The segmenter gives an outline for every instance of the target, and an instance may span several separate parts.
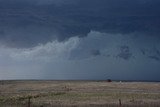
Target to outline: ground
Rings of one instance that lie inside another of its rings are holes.
[[[117,82],[97,81],[0,81],[0,107],[54,107],[52,106],[60,107],[58,106],[64,107],[68,107],[72,106],[77,107],[98,107],[96,106],[105,107],[119,107],[121,102],[123,107],[160,107],[160,83],[158,82]]]

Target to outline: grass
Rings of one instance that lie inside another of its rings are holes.
[[[0,85],[0,107],[25,107],[28,105],[29,97],[31,100],[31,107],[54,107],[88,107],[118,107],[119,103],[119,99],[121,99],[123,107],[160,107],[160,83],[120,83],[116,82],[110,83],[105,82],[85,81],[10,81],[12,82],[6,81],[8,82],[3,81],[3,84]]]

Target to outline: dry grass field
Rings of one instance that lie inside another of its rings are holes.
[[[146,82],[109,82],[111,83],[104,81],[0,81],[0,107],[119,107],[120,105],[120,100],[121,102],[121,107],[160,107],[160,83]]]

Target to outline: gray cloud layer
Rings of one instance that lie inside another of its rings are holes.
[[[53,0],[0,0],[0,42],[8,46],[17,47],[30,47],[35,46],[40,43],[46,43],[49,41],[57,39],[60,41],[62,41],[74,36],[85,37],[91,30],[109,33],[121,33],[125,34],[135,32],[137,32],[154,35],[159,35],[160,21],[159,22],[160,16],[160,10],[159,6],[160,4],[159,0],[133,0],[135,1],[127,0],[100,0],[102,1],[96,0]]]
[[[145,80],[159,80],[160,70],[160,19],[160,0],[90,0],[0,0],[0,79],[107,79],[105,78],[120,79]]]
[[[91,31],[86,37],[82,38],[77,37],[73,37],[63,42],[56,41],[56,40],[30,48],[22,49],[24,48],[12,48],[0,47],[0,79],[104,79],[108,78],[117,79],[143,80],[159,80],[159,76],[160,62],[155,58],[159,58],[160,39],[154,40],[157,38],[150,36],[145,36],[149,42],[143,42],[144,37],[136,34],[131,34],[129,35],[102,33],[94,31]],[[146,50],[144,55],[141,50]]]

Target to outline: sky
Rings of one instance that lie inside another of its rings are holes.
[[[160,81],[160,6],[160,0],[83,0],[0,0],[0,80],[31,79],[41,79],[64,80],[104,80],[108,79],[119,80],[137,80]]]

